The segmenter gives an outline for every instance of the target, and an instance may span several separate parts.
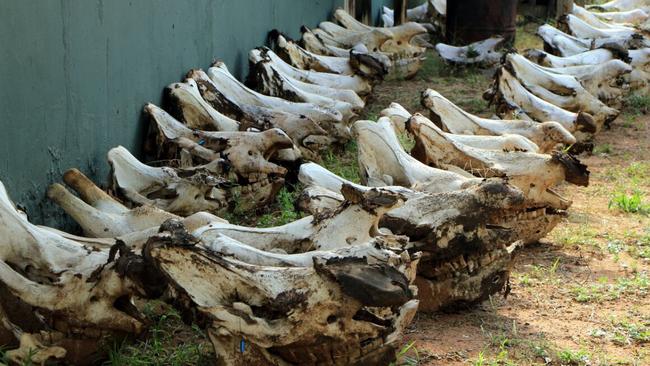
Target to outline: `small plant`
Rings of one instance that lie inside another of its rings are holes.
[[[469,45],[467,49],[467,51],[466,56],[469,58],[475,58],[481,55],[480,54],[473,46],[474,45]]]
[[[641,192],[637,190],[632,195],[628,195],[622,192],[614,196],[610,201],[608,206],[610,209],[614,207],[624,212],[631,213],[637,213],[641,214],[646,215],[650,213],[650,205],[643,202]]]
[[[487,365],[487,361],[484,355],[484,353],[482,350],[478,355],[476,360],[473,362],[473,366],[485,366]]]
[[[647,114],[650,110],[650,96],[637,94],[633,94],[625,99],[625,104],[628,108],[629,112],[636,114]]]
[[[149,330],[149,335],[146,340],[139,341],[133,345],[126,342],[114,343],[108,352],[108,360],[105,365],[147,366],[160,365],[207,365],[214,356],[210,353],[212,348],[210,343],[200,329],[193,328],[189,329],[182,322],[178,313],[172,309],[166,309],[163,314],[155,315],[152,308],[146,312],[152,317],[153,324]]]
[[[297,220],[301,218],[301,213],[296,208],[295,203],[300,192],[300,187],[293,187],[293,191],[289,191],[285,185],[278,193],[276,200],[278,208],[261,216],[258,221],[258,225],[261,227],[265,227],[280,226]]]
[[[569,349],[565,349],[558,352],[558,357],[563,365],[570,365],[575,366],[590,365],[590,355],[587,351],[583,350],[575,351]]]
[[[611,145],[606,143],[606,144],[599,145],[594,148],[593,152],[596,154],[611,154],[613,151],[613,149]]]
[[[391,366],[415,366],[419,364],[420,360],[419,354],[417,349],[415,346],[415,341],[411,341],[406,344],[400,349],[396,355],[396,361],[393,363],[391,363]],[[408,356],[409,352],[413,354],[413,356]]]

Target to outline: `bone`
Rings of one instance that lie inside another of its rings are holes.
[[[585,90],[580,83],[573,76],[548,73],[542,68],[526,59],[522,56],[514,54],[508,54],[506,57],[506,66],[525,88],[538,97],[559,107],[572,112],[579,112],[583,111],[592,115],[600,130],[604,125],[608,125],[619,116],[620,111],[609,107]]]
[[[362,181],[365,185],[373,186],[399,185],[409,188],[419,187],[415,190],[423,190],[434,193],[459,189],[478,181],[478,178],[472,179],[470,175],[459,169],[455,172],[450,172],[429,167],[415,159],[403,150],[388,118],[382,117],[377,122],[365,121],[358,121],[352,126],[357,137],[359,152],[359,163]]]
[[[196,81],[203,98],[216,108],[225,111],[238,120],[252,127],[262,130],[275,127],[284,130],[305,157],[316,161],[318,152],[328,146],[336,139],[343,139],[345,134],[349,135],[349,131],[342,131],[329,137],[327,132],[311,119],[305,116],[248,104],[236,104],[219,91],[217,87],[203,70],[191,70],[187,75]]]
[[[553,203],[548,201],[546,192],[566,180],[577,185],[588,185],[589,171],[576,159],[563,155],[555,156],[517,151],[506,152],[502,151],[480,149],[461,145],[446,137],[444,133],[432,122],[420,114],[415,114],[408,122],[408,129],[415,136],[416,144],[412,152],[413,156],[427,165],[444,169],[449,169],[450,165],[461,168],[477,176],[486,178],[495,177],[506,177],[510,183],[522,190],[528,199],[548,205]],[[563,205],[555,208],[562,209],[568,208]]]
[[[272,200],[284,182],[280,175],[268,175],[260,181],[258,189],[251,190],[239,185],[237,176],[227,176],[215,173],[218,169],[208,165],[178,170],[168,167],[157,168],[148,166],[140,162],[123,147],[118,147],[109,151],[108,159],[113,171],[113,182],[114,190],[136,204],[154,206],[169,212],[183,216],[187,216],[201,211],[205,211],[217,214],[222,213],[232,204],[234,197],[238,197],[243,209],[249,209],[266,204]],[[278,172],[285,172],[282,167]]]
[[[462,65],[473,64],[477,64],[484,67],[488,67],[498,63],[503,55],[496,49],[503,44],[505,39],[499,36],[495,36],[482,41],[476,42],[464,47],[457,47],[441,43],[436,44],[436,50],[442,59],[449,63]]]
[[[1,323],[14,324],[19,331],[20,324],[30,324],[31,329],[43,336],[41,340],[33,339],[25,332],[20,340],[23,346],[31,344],[37,346],[38,357],[49,358],[49,356],[63,357],[60,346],[84,344],[86,348],[99,349],[101,337],[111,334],[139,334],[143,329],[143,324],[138,316],[116,307],[119,298],[129,302],[133,296],[145,296],[140,283],[130,280],[129,276],[139,265],[131,261],[131,269],[118,273],[117,263],[124,265],[128,259],[122,256],[108,264],[109,250],[90,250],[85,246],[47,230],[42,229],[28,222],[25,217],[15,210],[3,186],[0,182],[0,235],[5,239],[0,252],[0,281],[7,290],[0,298],[0,307],[8,311],[0,316]],[[46,340],[53,343],[45,345],[47,350],[36,343]],[[13,353],[19,360],[20,354]],[[34,314],[27,317],[23,314]]]
[[[520,135],[510,134],[504,134],[499,136],[477,135],[464,135],[447,133],[443,132],[444,136],[455,143],[461,144],[466,146],[490,150],[505,151],[517,151],[538,152],[540,147],[525,137]],[[390,107],[381,111],[380,115],[389,118],[398,133],[402,133],[406,132],[406,124],[412,115],[403,107],[397,103],[391,103]]]
[[[536,96],[525,89],[523,85],[505,68],[500,68],[497,73],[493,91],[485,96],[489,99],[492,98],[491,102],[496,104],[498,113],[503,116],[513,112],[519,114],[529,116],[536,120],[541,122],[548,121],[555,121],[561,124],[570,132],[582,132],[588,136],[598,131],[598,126],[591,115],[582,112],[576,113],[565,110]]]
[[[202,98],[196,82],[192,79],[187,79],[182,83],[174,83],[169,85],[166,89],[181,121],[185,122],[189,128],[194,129],[213,131],[238,131],[240,127],[238,122],[220,113]]]
[[[570,132],[557,122],[536,122],[520,120],[496,120],[481,118],[468,113],[452,103],[439,93],[431,89],[427,89],[422,96],[422,103],[430,112],[432,121],[439,123],[445,130],[455,134],[470,135],[488,135],[501,136],[509,134],[514,134],[524,136],[537,145],[540,153],[549,153],[559,145],[570,145],[575,143],[576,139]]]

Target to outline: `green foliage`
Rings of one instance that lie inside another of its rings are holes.
[[[304,215],[296,209],[296,201],[302,190],[300,185],[292,188],[291,192],[286,186],[279,191],[276,200],[277,209],[261,216],[258,221],[258,226],[263,227],[281,226],[299,219]]]
[[[356,141],[350,141],[343,147],[342,151],[335,151],[334,149],[330,149],[325,152],[322,157],[322,165],[327,169],[343,178],[356,183],[360,183],[359,166],[358,168],[357,153],[358,148]]]
[[[605,277],[599,279],[598,283],[586,285],[575,285],[570,289],[575,301],[583,303],[588,303],[592,302],[599,303],[605,301],[618,299],[623,295],[629,295],[646,296],[650,285],[650,281],[645,273],[640,273],[628,278],[627,277],[618,278],[613,284]]]
[[[467,58],[475,58],[479,56],[481,54],[472,46],[474,45],[469,45],[466,54]]]
[[[575,351],[569,349],[565,349],[558,352],[558,357],[563,365],[579,366],[586,365],[584,366],[592,364],[590,360],[591,356],[587,351],[583,350]]]
[[[407,343],[397,352],[396,357],[396,361],[391,363],[390,362],[390,366],[416,366],[420,364],[421,360],[417,347],[415,347],[415,340]]]
[[[611,145],[607,143],[605,144],[599,145],[594,148],[593,152],[596,154],[611,154],[613,151],[613,149]]]
[[[643,203],[643,196],[640,191],[636,190],[630,195],[622,192],[616,194],[610,201],[608,206],[610,209],[613,207],[618,209],[624,212],[631,213],[637,213],[641,214],[646,215],[650,213],[650,204]]]
[[[626,98],[624,102],[627,108],[628,113],[632,113],[638,115],[643,114],[647,114],[650,110],[650,96],[646,95],[632,94]]]
[[[178,313],[174,309],[169,309],[158,317],[145,309],[145,314],[155,318],[146,339],[133,344],[127,342],[115,343],[109,350],[109,358],[105,365],[135,366],[164,365],[182,366],[187,365],[208,365],[215,358],[211,353],[212,347],[201,330],[195,327],[190,331],[183,330],[184,326],[181,321]]]

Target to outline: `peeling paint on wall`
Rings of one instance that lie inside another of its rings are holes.
[[[302,24],[314,27],[321,21],[329,18],[333,9],[342,5],[343,0],[204,0],[74,1],[0,0],[0,126],[4,139],[0,149],[0,176],[15,201],[25,208],[32,222],[72,229],[71,223],[60,210],[52,206],[45,197],[46,186],[61,180],[65,170],[76,166],[98,183],[105,183],[109,168],[105,156],[110,147],[122,145],[139,154],[145,126],[140,109],[147,102],[160,103],[163,87],[181,79],[189,68],[207,67],[214,58],[223,59],[236,76],[243,77],[247,70],[247,51],[265,43],[267,31],[277,28],[298,39]]]

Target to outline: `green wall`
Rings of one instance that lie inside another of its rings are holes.
[[[223,59],[238,78],[246,75],[248,50],[264,43],[268,31],[277,28],[297,38],[302,24],[313,27],[330,16],[332,9],[342,5],[342,0],[108,0],[0,0],[0,128],[3,138],[0,148],[0,176],[14,201],[26,208],[31,220],[41,224],[70,226],[70,221],[45,198],[45,190],[50,183],[60,181],[65,170],[76,166],[97,182],[106,183],[108,174],[106,151],[117,145],[123,145],[138,154],[145,128],[140,109],[147,102],[159,103],[165,86],[180,79],[188,69],[208,66],[214,57]]]

